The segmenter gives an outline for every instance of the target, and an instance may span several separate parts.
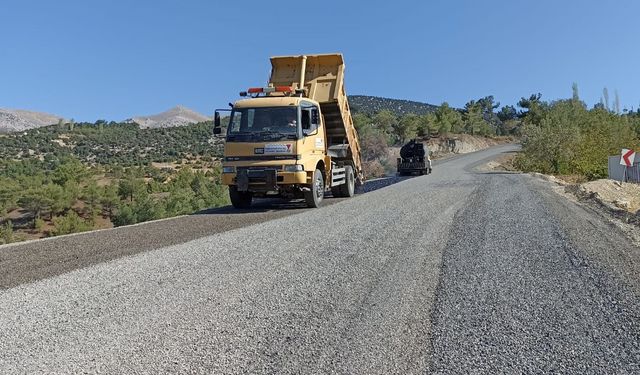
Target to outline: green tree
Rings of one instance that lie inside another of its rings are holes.
[[[92,179],[83,189],[82,194],[82,198],[85,202],[92,216],[93,217],[99,213],[100,208],[100,204],[102,200],[102,194],[103,190],[99,188],[96,181]]]
[[[576,102],[580,101],[579,95],[578,84],[575,82],[573,82],[572,87],[572,100],[576,101]]]
[[[81,232],[91,230],[92,228],[91,224],[82,219],[75,211],[71,210],[66,215],[58,217],[53,218],[54,229],[49,233],[53,236],[56,236]]]
[[[539,125],[541,121],[543,116],[547,109],[547,104],[541,101],[541,94],[539,93],[537,94],[532,94],[528,99],[523,97],[521,99],[518,103],[518,106],[526,110],[520,115],[526,123],[532,125]]]
[[[40,192],[47,203],[49,211],[50,219],[52,219],[54,215],[57,215],[69,210],[75,201],[74,197],[61,186],[56,184],[49,183],[49,184],[44,185]]]
[[[603,91],[604,105],[607,110],[610,110],[609,99],[609,95],[608,88],[604,86]]]
[[[407,139],[415,137],[418,126],[419,121],[419,117],[414,114],[408,114],[401,117],[400,120],[392,124],[393,135],[400,144],[404,144]]]
[[[498,108],[500,105],[500,103],[495,101],[494,96],[490,95],[489,95],[478,100],[477,103],[480,107],[483,114],[493,114],[494,110]]]
[[[57,127],[56,127],[58,132],[60,132],[64,131],[65,127],[65,123],[64,119],[60,118],[58,120]]]
[[[4,244],[8,244],[13,242],[14,240],[14,231],[12,222],[8,219],[5,223],[0,226],[0,243]]]
[[[437,126],[437,122],[436,113],[432,112],[418,117],[417,127],[416,130],[418,136],[428,136],[436,133],[439,131],[439,127]]]
[[[130,205],[123,203],[118,209],[116,215],[111,219],[115,227],[134,224],[138,222],[134,211]]]
[[[384,134],[388,135],[391,134],[394,126],[397,122],[397,118],[391,111],[387,110],[382,110],[374,115],[373,121],[377,128],[381,130]]]
[[[114,183],[109,185],[105,186],[101,195],[100,202],[102,206],[107,212],[110,218],[112,218],[114,211],[120,203],[120,198],[118,195],[118,188]]]
[[[83,179],[88,175],[88,171],[85,165],[84,165],[78,160],[74,158],[65,158],[54,170],[52,173],[51,178],[52,181],[57,184],[63,186],[69,181],[79,182]]]
[[[458,133],[463,130],[463,122],[461,114],[457,111],[449,106],[448,102],[443,102],[439,108],[435,112],[436,120],[435,124],[441,134],[446,134],[450,132]]]
[[[358,131],[359,132],[365,127],[369,126],[373,123],[370,117],[363,113],[354,113],[352,117],[354,125]]]
[[[27,211],[31,213],[33,220],[33,224],[35,227],[35,220],[41,217],[42,212],[50,208],[51,202],[45,195],[42,188],[31,188],[24,192],[24,193],[18,200],[18,204]]]
[[[18,183],[14,180],[7,178],[0,178],[0,216],[4,216],[11,209],[16,205],[19,193],[22,189]]]
[[[166,203],[166,209],[167,213],[171,216],[189,214],[194,212],[194,207],[192,203],[196,198],[196,194],[190,189],[179,188],[172,191],[171,192]]]
[[[483,108],[481,104],[473,100],[472,100],[465,104],[465,108],[463,114],[463,118],[465,126],[465,131],[473,135],[482,133],[485,127],[486,123],[483,117]]]
[[[502,107],[500,111],[497,114],[498,118],[503,122],[517,119],[518,115],[516,108],[510,105],[505,105],[507,106]]]
[[[146,193],[146,188],[144,183],[141,179],[134,177],[131,173],[118,182],[118,194],[123,200],[127,199],[131,202],[133,202],[136,196]]]
[[[155,201],[151,196],[147,195],[137,199],[134,203],[133,208],[137,222],[144,222],[148,221],[162,218],[166,216],[166,209],[163,202],[159,202]]]

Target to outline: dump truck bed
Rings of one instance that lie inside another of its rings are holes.
[[[306,97],[319,103],[326,127],[327,147],[344,145],[348,147],[347,156],[339,159],[352,162],[358,180],[363,181],[362,168],[360,157],[360,148],[356,130],[354,126],[344,86],[344,72],[345,66],[342,54],[322,54],[320,55],[281,56],[271,57],[272,70],[269,84],[275,86],[291,86],[295,89],[304,89]]]

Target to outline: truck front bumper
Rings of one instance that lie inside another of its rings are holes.
[[[236,185],[239,191],[277,191],[279,185],[300,185],[309,183],[307,179],[307,173],[303,171],[297,172],[285,172],[277,170],[264,168],[266,169],[240,169],[235,173],[222,173],[222,183],[225,185]]]

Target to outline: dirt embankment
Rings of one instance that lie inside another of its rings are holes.
[[[512,142],[512,140],[505,138],[490,138],[475,136],[464,134],[460,134],[447,137],[432,138],[427,142],[430,150],[434,153],[434,158],[444,157],[448,154],[461,154],[473,152],[485,149],[497,145]]]
[[[607,179],[602,179],[589,182],[579,185],[580,193],[588,195],[594,195],[603,202],[637,215],[640,214],[640,184],[620,182]]]

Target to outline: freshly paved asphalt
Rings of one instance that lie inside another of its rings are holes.
[[[233,213],[225,210],[108,231],[0,248],[0,279],[5,290],[0,291],[0,373],[342,373],[346,374],[469,373],[640,373],[640,252],[613,226],[596,213],[555,194],[547,183],[521,174],[479,172],[473,168],[514,147],[502,146],[438,163],[432,175],[412,178],[315,210],[263,207],[251,212]]]

